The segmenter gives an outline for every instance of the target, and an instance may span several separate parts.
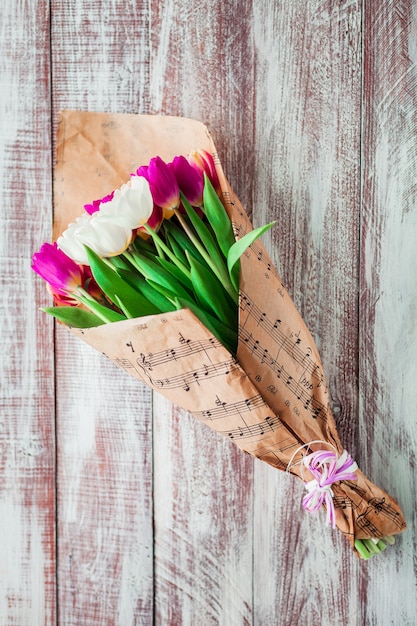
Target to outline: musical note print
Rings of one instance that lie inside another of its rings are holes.
[[[153,353],[149,353],[145,355],[141,352],[140,357],[137,361],[139,366],[151,372],[155,367],[193,355],[203,352],[208,357],[208,352],[217,348],[221,345],[219,341],[213,337],[205,340],[197,341],[186,340],[180,332],[179,337],[179,344],[178,346],[166,349]]]
[[[283,426],[281,421],[278,416],[273,417],[267,416],[264,421],[254,425],[247,425],[243,427],[239,427],[231,431],[226,431],[221,434],[227,435],[231,439],[240,438],[257,437],[257,438],[262,436],[266,433],[269,434],[279,428]]]
[[[230,359],[222,363],[206,365],[193,371],[172,376],[169,378],[154,378],[149,374],[150,369],[145,369],[145,373],[149,380],[151,385],[158,389],[162,389],[183,388],[186,392],[190,391],[192,384],[200,385],[200,381],[221,376],[226,376],[238,367],[234,359]],[[142,365],[139,361],[137,365]]]
[[[255,340],[251,333],[248,333],[245,327],[241,327],[239,337],[245,343],[248,350],[259,359],[260,363],[265,363],[275,374],[277,378],[285,382],[287,388],[297,399],[303,403],[304,408],[310,412],[315,419],[319,418],[323,420],[327,420],[327,414],[326,407],[320,402],[312,396],[310,388],[306,386],[303,377],[298,381],[285,370],[284,366],[269,354],[268,350],[261,346],[259,340]]]
[[[400,518],[399,512],[394,509],[388,502],[387,504],[385,497],[381,498],[374,498],[369,501],[369,505],[373,510],[375,514],[380,515],[389,519],[398,527],[401,528],[403,524]]]
[[[261,310],[245,293],[241,293],[240,308],[242,312],[247,311],[251,318],[256,322],[257,326],[261,326],[274,341],[278,347],[294,359],[303,369],[307,373],[314,377],[322,384],[323,379],[323,375],[317,363],[311,357],[311,349],[307,346],[304,350],[301,346],[301,341],[297,334],[292,333],[289,337],[281,329],[281,320],[278,319],[273,322],[267,318],[266,313]]]
[[[259,394],[248,399],[233,403],[216,402],[216,406],[205,411],[194,411],[193,413],[195,417],[204,421],[208,419],[211,420],[221,419],[227,415],[234,413],[240,415],[252,411],[260,407],[268,408],[268,406],[261,396]]]

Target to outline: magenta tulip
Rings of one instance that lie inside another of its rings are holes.
[[[192,152],[186,157],[191,166],[196,169],[196,170],[206,174],[217,193],[221,192],[220,191],[220,185],[217,173],[212,155],[208,152],[204,150],[200,149]]]
[[[180,190],[176,179],[173,173],[165,162],[158,156],[151,160],[148,166],[141,166],[136,173],[139,176],[143,176],[149,183],[153,199],[155,204],[162,208],[164,217],[171,217],[175,209],[179,206],[180,200]]]
[[[99,210],[101,205],[105,203],[109,202],[113,199],[114,195],[114,191],[111,192],[111,193],[103,198],[98,200],[94,200],[91,204],[85,204],[84,207],[87,213],[91,215]]]
[[[203,172],[201,169],[193,167],[184,156],[176,156],[168,166],[174,174],[181,191],[190,204],[194,206],[201,206],[203,203],[203,197],[204,181]]]
[[[56,243],[52,244],[46,243],[40,248],[39,252],[34,254],[32,260],[32,269],[48,283],[53,293],[65,295],[74,291],[77,287],[82,286],[86,277],[83,269],[58,248]]]

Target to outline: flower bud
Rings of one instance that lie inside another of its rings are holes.
[[[163,212],[163,216],[168,218],[172,216],[174,210],[179,206],[180,200],[180,193],[178,184],[176,179],[166,163],[158,156],[150,160],[148,167],[142,165],[136,172],[138,176],[143,176],[149,182],[150,188],[154,203],[162,208]]]
[[[203,197],[204,181],[203,172],[201,169],[193,167],[184,156],[176,156],[168,166],[174,174],[180,189],[190,204],[197,207],[203,205]]]
[[[150,189],[149,184],[145,178],[140,176],[132,176],[129,182],[113,192],[112,200],[100,205],[100,215],[111,215],[115,217],[121,216],[123,219],[123,223],[130,225],[131,230],[138,228],[147,222],[152,215],[153,207],[153,201]]]
[[[86,278],[84,270],[62,251],[58,249],[57,244],[44,243],[37,254],[36,252],[32,258],[32,269],[48,283],[51,289],[52,293],[63,295],[74,291],[77,287],[82,286]]]
[[[220,185],[218,177],[213,158],[211,154],[205,150],[200,149],[192,152],[186,157],[188,161],[192,167],[199,171],[206,174],[217,193],[220,193]]]

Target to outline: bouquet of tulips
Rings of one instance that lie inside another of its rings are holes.
[[[105,197],[84,206],[85,213],[70,225],[54,245],[45,243],[33,257],[32,267],[48,284],[57,307],[43,309],[70,327],[84,328],[188,308],[232,354],[236,356],[237,342],[239,279],[239,258],[249,245],[272,225],[263,226],[246,234],[242,239],[235,241],[230,220],[219,198],[220,187],[212,155],[200,149],[186,157],[178,156],[168,165],[159,157],[152,158],[147,166],[141,166],[125,185]]]
[[[273,224],[254,229],[225,177],[206,129],[192,120],[127,116],[128,131],[139,122],[142,135],[152,126],[154,143],[164,144],[166,137],[198,136],[205,146],[185,156],[178,156],[167,162],[158,156],[138,168],[129,181],[101,199],[86,205],[84,214],[69,225],[53,244],[45,243],[33,258],[33,268],[48,284],[56,306],[45,309],[77,335],[128,372],[162,394],[235,443],[239,448],[277,468],[301,478],[308,492],[301,503],[308,513],[326,509],[326,523],[341,530],[357,555],[365,559],[381,552],[406,525],[397,502],[366,478],[340,442],[328,399],[328,392],[318,352],[312,338],[258,238]],[[105,127],[120,132],[126,119],[122,116],[112,116]],[[62,162],[79,164],[79,147]],[[86,127],[101,114],[85,114],[81,118]]]

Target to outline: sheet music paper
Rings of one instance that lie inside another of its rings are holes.
[[[239,306],[239,344],[235,360],[188,309],[120,322],[89,329],[71,329],[75,334],[111,359],[127,372],[162,394],[229,439],[243,450],[279,469],[286,470],[295,452],[305,443],[320,440],[329,442],[341,453],[343,449],[330,408],[327,387],[319,355],[313,339],[281,281],[262,243],[258,240],[242,255]],[[231,220],[237,239],[253,228],[225,177],[209,132],[202,123],[182,118],[73,112],[64,112],[58,125],[57,162],[55,180],[55,238],[81,213],[83,204],[105,195],[128,180],[129,174],[158,154],[167,160],[199,148],[209,150],[214,156],[223,193],[223,201]],[[333,486],[337,525],[353,545],[354,538],[380,537],[400,532],[406,527],[401,511],[393,499],[373,484],[359,471],[357,481],[346,481]],[[291,466],[291,472],[300,477],[300,464]],[[310,451],[324,447],[313,443]]]

